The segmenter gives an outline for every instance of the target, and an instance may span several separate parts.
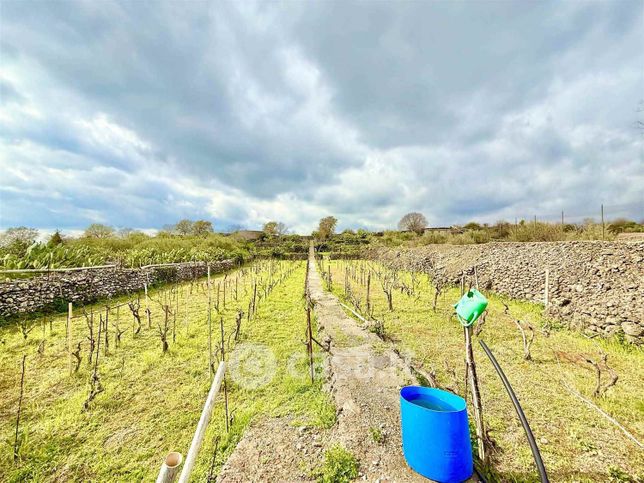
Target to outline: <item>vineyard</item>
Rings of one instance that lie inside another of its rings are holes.
[[[543,316],[541,306],[488,294],[491,303],[475,330],[475,338],[485,340],[495,353],[518,395],[537,440],[552,481],[634,481],[644,476],[644,455],[642,451],[644,386],[643,379],[644,355],[640,349],[613,341],[590,339],[572,332]],[[467,397],[462,328],[453,315],[453,304],[460,296],[460,288],[448,286],[424,273],[398,271],[373,261],[324,261],[319,266],[327,287],[344,303],[348,314],[387,344],[395,346],[424,384],[442,388]],[[530,450],[513,408],[494,369],[477,343],[475,349],[486,426],[485,441],[493,480],[512,481],[530,481],[536,478]],[[464,287],[477,284],[473,274],[462,279]]]
[[[428,272],[405,271],[385,261],[346,258],[334,261],[322,253],[308,262],[262,259],[230,271],[177,283],[169,283],[87,305],[69,304],[67,313],[38,313],[13,316],[0,329],[0,433],[5,446],[0,463],[0,481],[153,481],[165,456],[175,450],[185,455],[220,361],[227,361],[226,371],[192,476],[193,481],[289,480],[349,481],[358,477],[417,481],[402,459],[396,397],[402,385],[418,383],[459,394],[468,401],[471,437],[478,473],[489,481],[536,481],[534,462],[522,428],[501,383],[477,341],[484,340],[494,352],[515,389],[535,435],[551,481],[635,481],[643,476],[642,415],[644,357],[640,348],[615,339],[588,338],[543,315],[543,306],[486,293],[491,302],[472,332],[481,404],[476,406],[464,362],[463,329],[453,315],[453,304],[467,288],[478,285],[477,271],[463,273],[459,288]]]
[[[336,413],[318,379],[312,385],[301,340],[305,335],[303,291],[305,270],[303,262],[264,261],[214,278],[202,279],[152,290],[147,295],[140,293],[84,307],[73,307],[71,326],[72,341],[67,341],[65,315],[49,316],[0,328],[2,348],[0,355],[0,433],[6,445],[0,464],[0,481],[149,481],[155,478],[162,460],[169,451],[188,446],[210,385],[212,369],[223,355],[233,352],[240,355],[226,386],[227,407],[217,404],[194,474],[195,481],[203,481],[215,475],[248,425],[258,415],[291,414],[304,425],[331,426]],[[270,382],[254,379],[252,363],[249,369],[244,358],[259,350],[264,351],[273,366]],[[23,355],[25,368],[22,393],[19,385]]]

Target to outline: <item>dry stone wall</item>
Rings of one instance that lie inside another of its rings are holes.
[[[5,316],[42,310],[51,307],[58,302],[88,303],[100,299],[143,290],[146,283],[150,286],[159,283],[181,281],[206,276],[208,266],[204,263],[179,263],[169,265],[136,269],[120,268],[100,268],[77,271],[54,272],[28,279],[16,279],[0,282],[0,315]],[[236,263],[232,260],[225,260],[210,263],[211,273],[221,272],[234,268]]]
[[[636,343],[644,343],[644,243],[584,242],[583,241],[543,243],[492,243],[480,245],[430,245],[425,247],[405,250],[379,250],[374,255],[394,267],[419,270],[430,273],[440,281],[458,284],[463,272],[469,277],[473,276],[475,267],[479,282],[479,287],[515,298],[540,303],[545,303],[546,270],[549,278],[548,289],[549,301],[547,312],[550,316],[589,333],[608,336],[621,333],[630,341]]]

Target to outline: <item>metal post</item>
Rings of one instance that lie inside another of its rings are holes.
[[[605,232],[604,213],[604,206],[605,205],[601,204],[601,214],[602,232],[602,240],[605,240]]]

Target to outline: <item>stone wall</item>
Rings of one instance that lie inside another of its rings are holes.
[[[149,286],[159,283],[180,281],[206,276],[208,266],[204,263],[180,263],[138,269],[116,268],[100,268],[76,271],[52,272],[29,279],[16,279],[0,282],[0,316],[9,316],[19,313],[27,313],[45,309],[57,304],[70,302],[77,303],[87,303],[100,299],[143,290],[146,282]],[[210,263],[211,273],[223,272],[235,267],[235,262],[231,260]]]
[[[644,243],[583,242],[582,241],[544,243],[492,243],[480,245],[436,245],[404,250],[379,250],[374,255],[392,266],[429,272],[443,282],[458,284],[463,270],[471,280],[475,268],[481,288],[516,298],[544,304],[546,269],[549,275],[549,300],[547,314],[572,326],[590,333],[609,336],[622,332],[630,342],[644,343]]]

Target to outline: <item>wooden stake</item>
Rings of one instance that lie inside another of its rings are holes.
[[[186,336],[188,336],[189,330],[188,308],[188,292],[187,287],[184,287],[184,322],[186,330]]]
[[[71,301],[68,304],[67,329],[66,331],[67,335],[68,359],[68,369],[70,376],[73,372],[72,335],[73,330],[72,329],[73,305]]]
[[[371,314],[370,290],[371,278],[371,273],[369,272],[367,276],[367,280],[366,289],[367,293],[366,294],[366,306],[367,314]]]
[[[223,382],[224,392],[225,415],[226,425],[226,431],[229,432],[229,418],[228,405],[227,384],[226,375],[224,374]],[[222,357],[220,361],[225,362],[225,346],[224,342],[225,338],[223,315],[220,319],[221,344],[221,353]]]
[[[150,330],[151,326],[151,316],[149,299],[148,292],[148,288],[147,283],[144,283],[144,287],[146,304],[146,314],[148,323],[148,327]]]
[[[208,331],[208,341],[209,363],[209,374],[212,374],[213,370],[214,370],[213,365],[212,340],[212,331],[211,308],[212,303],[211,284],[210,269],[210,265],[208,265],[207,270],[207,277],[208,299],[208,311],[207,315]]]
[[[466,366],[470,389],[471,389],[474,414],[476,431],[478,443],[478,454],[481,461],[485,462],[485,434],[483,420],[483,413],[478,381],[474,359],[472,344],[472,325],[464,328],[466,355]]]
[[[105,335],[104,351],[106,356],[109,355],[109,330],[108,326],[109,322],[109,310],[110,312],[109,306],[106,306],[105,326],[104,337]]]
[[[14,445],[14,453],[13,458],[15,463],[17,462],[19,454],[19,427],[21,415],[22,407],[22,403],[24,391],[25,365],[27,355],[25,354],[22,359],[22,368],[20,388],[20,394],[19,398],[16,425]]]
[[[546,309],[548,308],[549,300],[549,269],[545,269],[545,277],[544,298],[544,305]]]
[[[307,348],[309,359],[310,372],[311,382],[314,383],[314,376],[313,353],[313,341],[311,319],[311,307],[310,298],[308,294],[307,295],[306,303],[307,307],[307,336],[308,334]]]

